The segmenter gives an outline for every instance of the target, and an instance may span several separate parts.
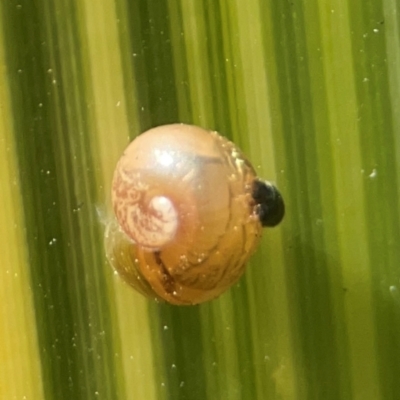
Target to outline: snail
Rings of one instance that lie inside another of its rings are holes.
[[[238,281],[244,271],[246,262],[259,243],[263,227],[277,225],[284,216],[284,201],[275,186],[258,178],[253,167],[240,150],[231,142],[217,133],[196,126],[181,124],[172,124],[153,128],[140,135],[129,144],[116,166],[112,183],[112,204],[115,216],[106,226],[105,241],[107,258],[115,270],[127,283],[146,296],[177,305],[189,305],[201,303],[216,298]]]

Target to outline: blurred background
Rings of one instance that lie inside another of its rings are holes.
[[[287,400],[400,399],[400,202],[400,3],[396,0],[189,0],[4,0],[0,4],[0,399],[58,400],[115,399],[165,400],[268,399]],[[239,284],[215,301],[190,308],[155,303],[138,295],[116,276],[106,261],[103,240],[105,225],[110,217],[110,183],[115,163],[130,140],[152,126],[174,122],[190,123],[217,130],[244,150],[260,176],[276,183],[285,198],[287,214],[279,228],[265,230],[263,240]]]

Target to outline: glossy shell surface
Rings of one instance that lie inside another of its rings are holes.
[[[255,249],[260,239],[262,228],[252,194],[252,189],[256,176],[254,169],[239,149],[232,143],[218,134],[198,127],[181,124],[174,124],[154,128],[144,133],[131,142],[117,164],[112,184],[112,202],[115,216],[107,227],[105,240],[108,259],[114,268],[126,282],[145,295],[177,305],[196,304],[216,298],[237,281],[243,273],[246,261]]]

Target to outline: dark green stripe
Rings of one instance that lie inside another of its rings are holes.
[[[183,15],[180,2],[173,1],[169,1],[168,8],[169,9],[168,18],[169,31],[172,55],[174,66],[175,81],[177,101],[177,105],[179,117],[175,122],[188,123],[193,123],[193,107],[190,98],[190,89],[188,84],[189,76],[188,65],[190,62],[185,51],[185,40],[183,24]]]
[[[160,305],[151,307],[151,311],[158,313],[159,316],[156,324],[152,328],[158,330],[158,336],[161,340],[160,344],[163,350],[164,362],[164,369],[165,389],[167,394],[166,398],[170,399],[185,400],[183,399],[200,400],[208,398],[206,394],[206,384],[204,366],[202,335],[202,326],[199,313],[199,307],[179,307],[167,305]],[[159,363],[160,353],[156,355]]]
[[[141,132],[155,126],[169,123],[178,122],[178,109],[176,89],[176,79],[173,67],[172,46],[169,28],[168,1],[160,0],[156,4],[140,1],[130,1],[126,3],[128,12],[128,30],[130,35],[131,53],[136,55],[132,62],[137,90],[137,99],[139,109]]]

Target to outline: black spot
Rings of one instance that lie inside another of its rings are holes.
[[[273,227],[280,223],[284,216],[285,212],[285,207],[283,199],[280,193],[276,187],[268,182],[266,182],[259,180],[254,180],[252,191],[252,196],[256,204],[256,211],[263,227]]]

